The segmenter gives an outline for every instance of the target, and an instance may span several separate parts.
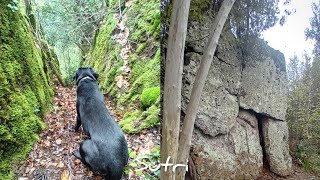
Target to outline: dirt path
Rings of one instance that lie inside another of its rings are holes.
[[[71,179],[78,180],[87,179],[85,180],[98,179],[102,179],[101,177],[94,175],[91,171],[72,155],[73,151],[79,148],[79,143],[86,137],[82,130],[78,132],[72,132],[76,121],[76,111],[75,107],[76,97],[76,88],[74,87],[71,89],[57,85],[55,91],[54,106],[54,110],[43,119],[47,125],[47,128],[41,132],[40,137],[41,140],[34,145],[32,150],[26,160],[22,162],[15,167],[15,173],[19,178],[21,180],[33,180],[31,179],[40,180],[56,180],[60,179],[67,180]],[[135,135],[125,135],[128,143],[128,147],[140,154],[149,151],[150,147],[160,144],[160,137],[158,128],[147,130]],[[106,101],[109,110],[112,112],[111,101]],[[114,118],[118,121],[121,114],[117,115],[112,114]],[[132,179],[140,179],[139,177],[129,178]],[[124,179],[129,179],[128,176]]]

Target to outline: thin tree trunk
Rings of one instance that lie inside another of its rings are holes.
[[[179,152],[177,158],[177,162],[180,164],[186,164],[189,156],[190,147],[191,145],[191,141],[194,125],[195,120],[198,109],[200,99],[201,95],[205,82],[218,42],[220,35],[226,20],[231,9],[235,1],[236,0],[224,0],[220,9],[214,21],[213,27],[214,29],[211,34],[206,47],[204,51],[199,69],[197,71],[195,82],[194,82],[189,104],[188,103],[186,114],[183,125],[181,135],[180,133],[179,148]],[[185,168],[177,168],[176,180],[183,180],[185,177]]]
[[[167,56],[165,66],[164,95],[163,93],[163,119],[161,123],[162,126],[161,131],[161,162],[165,163],[170,156],[170,161],[168,162],[175,164],[177,155],[178,147],[179,135],[180,123],[181,101],[182,72],[183,68],[183,64],[185,41],[187,30],[187,25],[189,12],[190,0],[173,0],[173,11],[171,16],[169,34],[168,41]],[[172,166],[169,169],[165,170],[165,168],[161,166],[161,180],[173,180],[174,176]]]

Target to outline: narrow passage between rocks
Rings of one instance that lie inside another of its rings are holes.
[[[66,180],[73,179],[77,180],[84,179],[104,179],[101,177],[96,175],[91,171],[79,160],[75,158],[71,153],[78,148],[81,141],[87,138],[81,128],[80,128],[79,132],[74,132],[74,126],[76,122],[76,87],[68,88],[58,84],[55,88],[55,92],[54,105],[51,113],[45,116],[44,121],[47,125],[46,129],[40,133],[40,140],[34,145],[32,150],[26,160],[22,162],[15,167],[15,174],[17,174],[20,180],[39,179],[43,180],[48,179],[57,179]],[[149,152],[156,145],[158,145],[160,140],[158,128],[152,128],[154,129],[144,130],[140,134],[130,135],[126,135],[128,147],[139,154]],[[116,121],[121,120],[122,114],[113,114],[112,102],[106,98],[105,102],[109,110]],[[131,175],[130,179],[140,179],[137,175],[130,173]],[[125,176],[125,179],[129,179],[128,175]]]

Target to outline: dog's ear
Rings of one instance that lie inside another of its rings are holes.
[[[95,72],[93,72],[93,75],[95,78],[97,80],[99,76],[99,74]]]
[[[98,73],[97,73],[90,67],[91,74],[95,77],[96,81],[98,79],[99,75]]]
[[[73,77],[73,80],[76,81],[78,79],[79,75],[78,71],[79,73],[79,70],[77,70],[77,71]]]

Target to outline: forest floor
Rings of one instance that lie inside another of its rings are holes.
[[[79,148],[80,142],[86,138],[86,137],[82,129],[77,132],[73,131],[76,121],[76,87],[69,88],[57,85],[55,90],[54,107],[51,113],[44,117],[44,121],[47,125],[46,129],[40,133],[40,140],[34,146],[27,159],[16,165],[15,170],[14,170],[19,180],[68,180],[72,179],[73,180],[97,180],[102,178],[94,174],[79,160],[74,157],[72,153]],[[138,154],[145,154],[151,151],[156,146],[160,144],[159,128],[151,128],[153,129],[143,130],[141,133],[133,135],[126,135],[128,147]],[[105,98],[107,107],[116,121],[119,121],[123,115],[122,113],[114,113],[111,100]],[[144,179],[132,171],[127,175],[122,178],[124,179]]]
[[[286,177],[281,177],[267,170],[264,170],[262,176],[257,179],[260,180],[320,180],[320,177],[318,177],[310,173],[306,172],[307,171],[303,169],[303,167],[296,165],[298,164],[293,164],[292,171],[291,175]]]

